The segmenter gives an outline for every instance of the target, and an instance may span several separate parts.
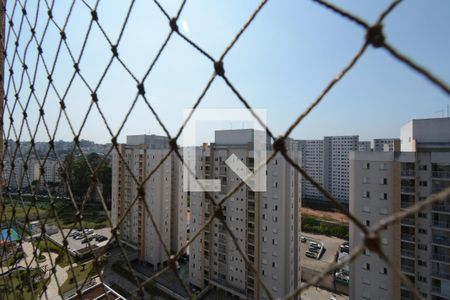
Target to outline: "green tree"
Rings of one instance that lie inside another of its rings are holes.
[[[76,157],[72,155],[67,155],[64,161],[64,167],[59,170],[62,178],[66,185],[66,191],[70,185],[70,188],[76,201],[82,201],[84,197],[95,198],[97,194],[96,186],[92,185],[92,171],[94,171],[96,176],[97,183],[102,184],[102,194],[105,200],[109,200],[111,196],[111,181],[112,177],[111,162],[109,158],[104,159],[104,156],[96,153],[91,153],[86,156],[87,161],[93,170],[91,171],[85,159],[81,155]],[[91,191],[90,195],[86,195],[86,194],[91,186]]]

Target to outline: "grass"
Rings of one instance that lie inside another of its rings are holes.
[[[55,263],[62,267],[68,266],[70,263],[69,253],[59,246],[50,241],[45,242],[44,240],[40,240],[37,245],[34,246],[42,253],[43,252],[52,252],[58,254],[57,258],[55,259]]]
[[[16,264],[16,262],[20,260],[20,259],[24,257],[24,253],[21,251],[8,258],[8,260],[2,262],[2,266],[3,268],[7,268]]]
[[[0,299],[22,299],[26,300],[33,299],[37,299],[41,293],[45,284],[42,280],[36,283],[32,283],[32,278],[39,275],[39,269],[35,269],[30,271],[30,273],[24,270],[15,271],[7,275],[0,277]]]
[[[84,264],[73,267],[73,274],[71,269],[67,270],[68,278],[61,286],[61,292],[64,293],[73,289],[76,288],[76,283],[78,283],[78,287],[82,286],[86,279],[91,277],[95,275],[96,274],[96,270],[94,269],[92,261],[91,261]]]
[[[2,220],[16,220],[25,221],[27,216],[30,221],[38,220],[39,218],[46,221],[46,224],[57,225],[57,220],[55,216],[55,211],[60,222],[61,228],[66,229],[76,227],[76,228],[80,227],[75,218],[73,203],[69,200],[65,199],[56,200],[54,206],[54,210],[51,206],[48,198],[39,199],[34,206],[31,201],[18,202],[15,206],[15,200],[5,202],[5,207],[2,213]],[[83,218],[82,222],[84,227],[96,229],[108,227],[110,226],[106,213],[100,203],[95,202],[87,204],[82,213]]]
[[[325,220],[320,219],[310,216],[304,216],[301,218],[302,226],[302,231],[307,232],[324,235],[337,237],[342,239],[349,240],[349,226],[344,224],[332,223]]]

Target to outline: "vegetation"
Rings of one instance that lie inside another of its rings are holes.
[[[92,181],[91,172],[86,161],[82,156],[76,157],[72,155],[67,155],[64,161],[64,169],[60,169],[59,171],[62,177],[66,179],[70,186],[73,194],[77,201],[81,201],[88,191]],[[112,174],[111,163],[109,159],[106,159],[103,163],[104,156],[94,153],[89,153],[86,158],[93,170],[96,170],[96,176],[97,182],[101,184],[104,198],[109,199],[111,196],[111,179]],[[95,197],[96,195],[96,189],[88,196]]]
[[[41,274],[39,269],[34,269],[30,271],[22,270],[14,271],[0,278],[0,299],[22,299],[26,300],[33,299],[38,299],[45,285],[45,281],[40,278]]]
[[[55,263],[61,267],[64,267],[69,265],[70,263],[70,259],[69,255],[70,255],[65,249],[57,245],[50,241],[48,241],[40,240],[36,246],[34,246],[38,248],[41,253],[44,252],[52,252],[58,254],[57,258],[56,258],[54,263]]]
[[[2,262],[2,268],[7,268],[13,266],[24,257],[24,254],[21,250],[10,257],[5,261]]]
[[[334,236],[342,239],[349,240],[349,226],[344,224],[333,223],[325,220],[317,219],[313,217],[309,216],[302,216],[301,220],[302,222],[302,231],[330,236]]]
[[[93,262],[91,261],[84,264],[73,267],[73,274],[71,269],[67,270],[68,276],[67,280],[61,285],[61,292],[64,293],[78,287],[82,286],[85,283],[86,279],[91,277],[95,275],[96,271],[94,267],[93,266]]]

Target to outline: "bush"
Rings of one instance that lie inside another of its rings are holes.
[[[302,219],[302,231],[307,232],[337,237],[342,239],[349,240],[349,226],[344,224],[338,224],[329,222],[314,218],[310,216],[303,216]]]

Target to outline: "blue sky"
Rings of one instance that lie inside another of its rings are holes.
[[[225,59],[224,64],[227,76],[253,107],[267,109],[268,124],[274,133],[281,134],[306,107],[313,101],[330,80],[336,76],[363,44],[365,32],[353,23],[310,1],[287,1],[269,1]],[[322,138],[327,135],[348,135],[359,134],[362,140],[384,137],[398,137],[400,125],[413,118],[441,117],[450,101],[449,97],[408,67],[397,61],[382,49],[369,48],[360,61],[309,116],[294,130],[292,137],[302,139]],[[402,3],[384,22],[384,29],[387,40],[399,50],[430,70],[446,82],[450,83],[450,2],[444,0],[422,1],[414,0]],[[172,134],[176,133],[182,121],[183,109],[192,107],[213,72],[213,64],[175,34],[145,82],[146,95]],[[217,59],[258,5],[260,1],[240,0],[188,0],[178,22],[181,31]],[[138,78],[142,78],[170,30],[166,19],[152,1],[137,0],[118,48],[120,58]],[[136,84],[120,64],[115,60],[98,90],[99,104],[113,132],[117,131],[136,93]],[[96,86],[111,56],[110,47],[96,25],[94,25],[80,64],[81,72],[92,87]],[[64,98],[68,114],[74,129],[78,132],[90,103],[90,93],[78,76]],[[66,30],[67,41],[74,56],[78,57],[92,14],[80,0],[76,2]],[[119,137],[119,141],[124,141],[127,134],[155,133],[160,134],[162,130],[143,101],[139,99]],[[98,9],[99,21],[112,41],[116,41],[128,7],[129,1],[101,1]],[[217,78],[199,107],[243,108],[242,104],[224,83],[221,78]],[[372,24],[390,1],[386,1],[333,1]],[[107,143],[111,138],[95,107],[88,117],[80,138]],[[53,76],[55,85],[62,96],[73,71],[69,52],[62,46]],[[60,35],[55,26],[51,24],[42,45],[46,62],[50,67],[54,59]],[[45,115],[50,131],[54,132],[59,112],[58,100],[51,88],[46,98]],[[41,62],[37,71],[36,92],[40,101],[44,99],[47,79]],[[56,1],[53,13],[56,22],[62,26],[71,1]],[[55,139],[71,140],[73,135],[66,119],[62,116]],[[26,57],[30,75],[35,70],[36,46],[33,41]],[[28,108],[30,128],[36,127],[38,108],[33,98]],[[19,49],[21,57],[30,36],[28,25],[24,24]],[[172,17],[176,14],[180,1],[160,1]],[[37,26],[38,37],[42,35],[47,9],[41,6]],[[29,96],[28,83],[26,78],[19,94],[23,104]],[[22,65],[16,61],[14,65],[14,81],[19,86]],[[19,130],[22,113],[17,106],[14,112],[15,128]],[[49,141],[42,124],[38,128],[37,140]],[[34,1],[29,1],[28,16],[33,19],[36,8]],[[13,17],[15,31],[19,29],[20,15],[17,11]],[[8,99],[14,100],[14,89],[10,87]],[[21,140],[29,139],[29,133],[24,131]],[[13,42],[9,42],[9,53],[13,53]],[[9,1],[9,14],[13,7]]]

